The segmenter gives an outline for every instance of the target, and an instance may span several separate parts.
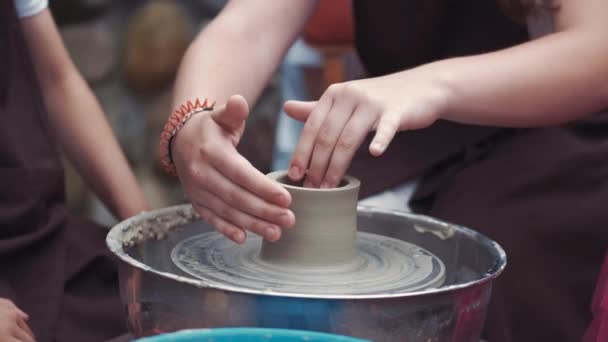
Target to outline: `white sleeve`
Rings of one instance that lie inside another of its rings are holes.
[[[14,0],[17,13],[20,18],[29,17],[35,15],[39,13],[48,7],[48,0]]]

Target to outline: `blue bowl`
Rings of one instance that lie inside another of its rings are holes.
[[[185,330],[136,340],[136,342],[232,342],[236,341],[241,342],[327,342],[371,342],[366,340],[331,334],[297,330],[262,328],[218,328],[216,329],[207,329]]]

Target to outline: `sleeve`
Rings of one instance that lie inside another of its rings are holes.
[[[12,0],[15,1],[15,6],[17,13],[20,18],[30,17],[39,13],[48,7],[48,0]]]

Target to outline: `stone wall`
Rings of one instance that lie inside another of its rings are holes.
[[[70,54],[97,96],[152,206],[156,208],[186,202],[178,180],[164,175],[159,165],[157,154],[160,131],[171,110],[171,89],[178,64],[186,48],[197,32],[207,24],[222,8],[224,1],[219,0],[50,0],[50,6]],[[252,111],[239,150],[259,169],[264,172],[269,171],[274,133],[275,119],[280,107],[277,80],[275,76]],[[68,202],[73,210],[106,225],[116,222],[67,163]]]

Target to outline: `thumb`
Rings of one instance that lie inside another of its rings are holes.
[[[287,101],[284,106],[285,112],[292,118],[302,122],[306,121],[312,111],[315,107],[318,101]]]
[[[240,95],[233,95],[228,100],[225,105],[219,108],[211,114],[214,120],[225,129],[231,131],[236,131],[240,130],[249,114],[249,108],[246,99]]]

